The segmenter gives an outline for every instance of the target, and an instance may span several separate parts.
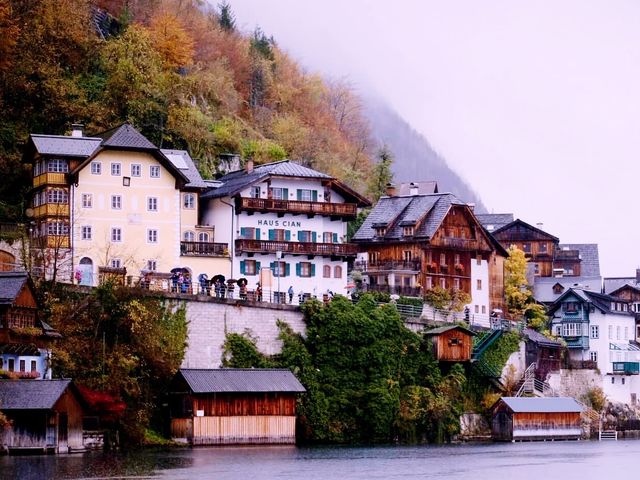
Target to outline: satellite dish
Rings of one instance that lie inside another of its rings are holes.
[[[25,214],[28,218],[32,218],[34,215],[34,210],[32,208],[28,208],[25,210]]]

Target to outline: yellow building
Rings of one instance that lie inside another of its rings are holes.
[[[187,152],[178,150],[160,150],[128,123],[94,137],[84,137],[80,128],[74,128],[72,136],[31,135],[25,155],[34,165],[33,209],[35,224],[33,245],[36,261],[48,277],[56,276],[58,280],[94,285],[103,277],[113,275],[125,279],[130,284],[151,282],[161,288],[170,288],[169,272],[180,267],[195,281],[200,273],[229,275],[230,263],[227,246],[214,242],[214,226],[198,225],[198,193],[208,186],[202,179]]]

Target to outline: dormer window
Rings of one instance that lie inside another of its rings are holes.
[[[569,313],[577,313],[579,308],[577,302],[567,302],[563,303],[563,308],[564,312]]]
[[[406,236],[413,236],[414,234],[414,227],[412,226],[407,226],[403,227],[403,235]]]
[[[384,237],[386,233],[386,228],[384,227],[376,227],[375,230],[375,235],[378,237]]]

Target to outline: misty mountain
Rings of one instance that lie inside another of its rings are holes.
[[[381,146],[386,143],[394,155],[393,173],[395,183],[414,181],[426,181],[433,180],[437,181],[440,192],[451,192],[464,201],[476,204],[476,212],[486,212],[486,208],[479,197],[463,179],[447,165],[446,161],[437,153],[426,138],[414,129],[404,120],[387,104],[379,98],[364,97],[363,102],[363,113],[370,122],[372,138]]]

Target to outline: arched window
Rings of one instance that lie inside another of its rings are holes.
[[[342,278],[342,267],[340,266],[335,266],[334,269],[334,278]]]
[[[198,235],[198,241],[201,242],[209,242],[209,233],[205,232],[200,232]]]
[[[330,278],[331,276],[331,267],[328,265],[324,265],[323,268],[323,278]]]
[[[194,232],[190,231],[185,231],[184,234],[184,241],[191,242],[195,241],[195,236]]]

